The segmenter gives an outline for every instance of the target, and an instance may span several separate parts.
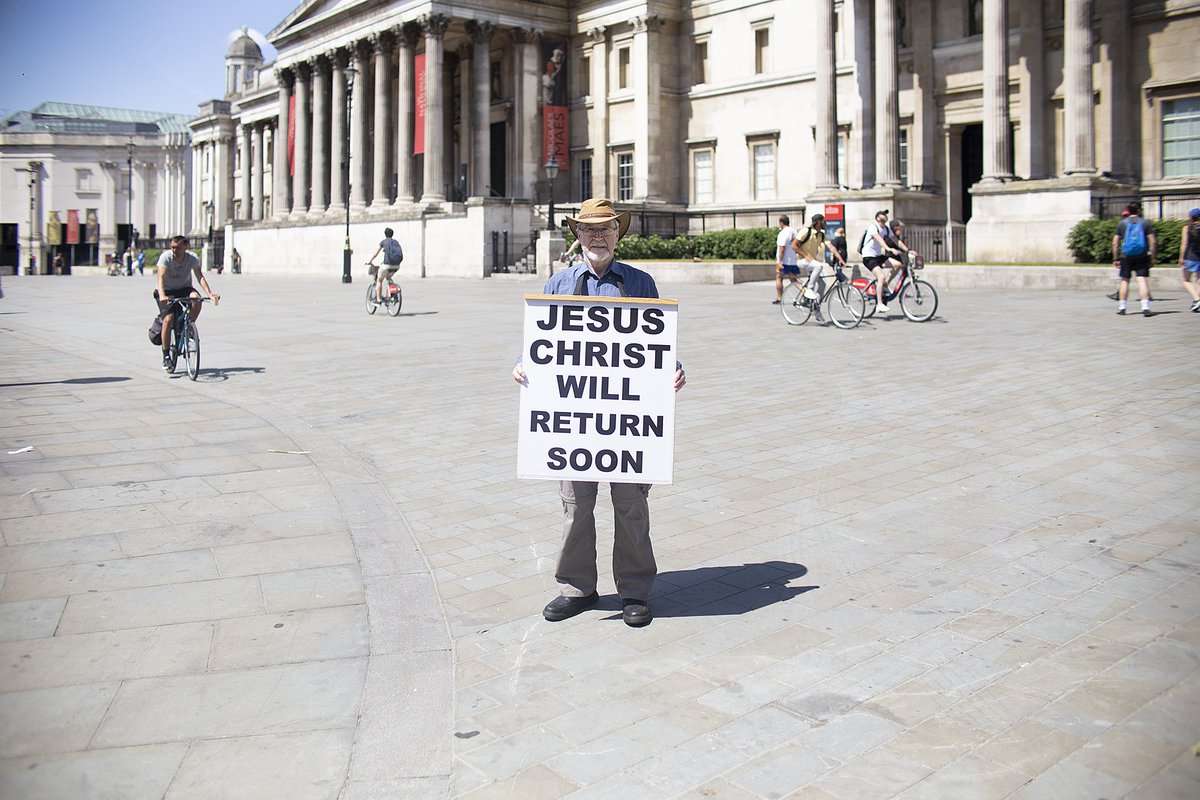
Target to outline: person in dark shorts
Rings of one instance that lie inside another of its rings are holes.
[[[1140,202],[1134,201],[1128,205],[1129,216],[1119,221],[1112,243],[1113,263],[1120,268],[1120,284],[1118,292],[1118,316],[1126,313],[1130,276],[1137,277],[1142,314],[1147,317],[1151,316],[1151,302],[1149,294],[1149,272],[1156,256],[1157,242],[1152,223],[1141,216],[1142,210]]]
[[[1192,301],[1190,312],[1200,312],[1200,253],[1200,208],[1193,208],[1189,214],[1189,220],[1182,230],[1179,261],[1181,269],[1181,281],[1191,297]]]

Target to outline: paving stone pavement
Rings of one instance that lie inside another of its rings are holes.
[[[768,284],[661,287],[680,302],[680,350],[690,381],[679,397],[674,485],[653,488],[650,507],[659,569],[652,626],[635,630],[622,625],[602,540],[601,606],[565,623],[545,623],[562,512],[554,485],[515,479],[517,389],[507,374],[520,347],[521,294],[541,285],[517,280],[410,282],[400,318],[363,313],[365,283],[217,276],[223,303],[202,313],[203,371],[198,382],[162,374],[147,334],[151,280],[144,278],[9,278],[0,308],[0,790],[3,798],[729,798],[1155,798],[1200,797],[1200,588],[1198,328],[1180,289],[1156,289],[1155,317],[1118,316],[1098,292],[947,289],[935,321],[915,325],[894,312],[851,331],[783,324]]]

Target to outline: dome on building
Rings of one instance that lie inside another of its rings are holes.
[[[261,62],[263,57],[262,52],[259,46],[248,34],[247,28],[243,27],[239,36],[234,39],[227,50],[226,58],[246,58],[255,60]]]

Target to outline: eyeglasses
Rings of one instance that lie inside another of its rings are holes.
[[[576,225],[576,232],[580,238],[587,237],[597,238],[602,237],[617,231],[617,227],[613,225]]]

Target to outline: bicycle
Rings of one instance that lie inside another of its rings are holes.
[[[902,312],[910,321],[923,322],[932,319],[938,307],[938,295],[933,286],[926,281],[915,277],[914,273],[924,268],[923,257],[909,252],[903,261],[901,269],[889,280],[888,287],[891,291],[885,292],[884,298],[886,303],[898,297]],[[867,301],[866,317],[870,318],[875,314],[878,305],[877,288],[877,278],[860,277],[853,280],[854,284],[862,291]]]
[[[377,278],[379,266],[368,262],[369,274],[372,279],[367,289],[365,304],[367,313],[372,316],[381,305],[385,306],[391,316],[396,317],[400,312],[402,304],[402,292],[400,286],[395,283],[389,275],[386,281],[386,295],[381,302],[376,296],[377,292]]]
[[[861,289],[853,284],[845,275],[841,267],[835,267],[835,280],[829,282],[823,295],[810,300],[804,296],[805,283],[793,282],[784,290],[781,302],[781,310],[786,321],[793,325],[803,325],[815,311],[821,320],[820,306],[823,302],[826,307],[826,315],[835,326],[844,329],[851,329],[857,326],[865,316],[866,299]],[[822,269],[821,265],[813,269]]]
[[[162,314],[174,313],[172,343],[168,352],[168,374],[174,374],[180,353],[182,352],[188,377],[193,381],[197,379],[200,363],[200,340],[196,326],[191,314],[191,299],[176,298],[170,301]],[[198,298],[200,303],[209,302],[211,298]],[[175,311],[170,310],[174,305]]]

